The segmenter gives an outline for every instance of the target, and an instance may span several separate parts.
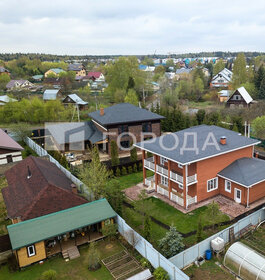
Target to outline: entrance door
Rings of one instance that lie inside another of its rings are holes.
[[[240,203],[241,203],[241,190],[235,188],[235,202]]]

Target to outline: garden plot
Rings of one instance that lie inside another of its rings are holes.
[[[102,260],[103,263],[107,268],[110,272],[113,277],[117,280],[124,280],[142,271],[141,267],[135,259],[125,251],[123,251],[116,254]]]

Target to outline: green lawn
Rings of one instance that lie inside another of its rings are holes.
[[[2,194],[1,190],[2,188],[7,186],[7,182],[5,178],[6,177],[0,177],[0,235],[6,234],[7,232],[6,226],[12,223],[11,222],[8,218],[8,220],[5,220],[6,216],[6,209]]]
[[[86,254],[88,250],[88,245],[80,249],[81,257],[70,261],[66,263],[60,255],[45,261],[43,265],[35,264],[30,266],[19,272],[10,273],[7,265],[0,267],[0,280],[39,280],[42,273],[48,269],[52,269],[56,271],[58,276],[57,280],[64,280],[68,279],[75,280],[91,279],[96,280],[106,280],[113,279],[106,267],[102,263],[102,266],[98,271],[92,272],[87,269],[86,258]],[[124,249],[121,244],[117,241],[112,242],[113,247],[111,248],[105,246],[109,244],[105,241],[101,241],[96,243],[100,253],[100,258],[102,259],[117,253]]]
[[[141,171],[139,172],[130,174],[119,177],[114,178],[117,179],[120,183],[122,187],[122,189],[125,189],[138,184],[138,183],[143,182],[143,172]],[[153,174],[153,172],[149,170],[147,170],[146,175],[148,177],[152,176]]]

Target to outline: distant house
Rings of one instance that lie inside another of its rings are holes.
[[[173,80],[176,76],[177,75],[173,72],[165,72],[165,76],[170,80]]]
[[[49,76],[51,74],[52,74],[58,77],[60,73],[65,72],[63,69],[59,68],[54,68],[50,69],[44,73],[45,78]]]
[[[32,75],[32,79],[36,82],[40,82],[43,78],[43,75],[35,75],[33,77]]]
[[[99,72],[89,72],[85,78],[87,78],[91,80],[98,81],[105,81],[105,77],[104,77],[103,73]]]
[[[68,67],[68,71],[74,71],[76,73],[76,77],[82,77],[86,76],[86,70],[83,64],[81,63],[72,63],[74,64],[69,64]]]
[[[10,76],[10,71],[7,69],[1,66],[0,67],[0,76],[2,74],[6,74]]]
[[[228,87],[229,83],[231,82],[233,73],[229,70],[226,68],[225,68],[221,71],[216,75],[215,75],[211,81],[210,86],[212,88],[224,87]]]
[[[27,80],[22,80],[22,79],[20,80],[11,80],[6,86],[7,90],[20,90],[33,88],[35,87],[34,84],[33,84]]]
[[[51,100],[55,100],[59,97],[61,97],[60,89],[46,89],[43,94],[43,100],[46,101]]]
[[[230,96],[231,92],[231,90],[220,90],[222,91],[218,92],[219,101],[222,103],[227,101]]]
[[[178,80],[190,74],[190,72],[194,69],[190,68],[179,68],[181,69],[177,69],[176,72],[175,76],[177,80]]]
[[[241,87],[234,91],[234,92],[227,101],[226,106],[232,108],[237,107],[241,108],[246,107],[248,107],[255,102],[253,101],[252,97],[249,94],[244,87]]]
[[[5,172],[5,176],[9,185],[1,190],[7,210],[8,218],[11,219],[13,224],[45,215],[79,205],[86,203],[87,201],[83,198],[77,195],[77,188],[67,176],[53,163],[52,163],[47,159],[30,156],[17,164],[13,167]]]
[[[80,110],[84,110],[87,106],[88,104],[89,103],[84,101],[76,94],[71,94],[69,95],[61,102],[66,105],[72,104],[70,105],[76,105],[78,106]]]
[[[8,163],[21,161],[22,159],[21,150],[22,152],[23,148],[5,132],[1,129],[0,130],[0,165],[6,164]]]
[[[10,102],[17,102],[17,100],[9,97],[8,95],[2,95],[4,96],[0,96],[0,106],[3,105],[4,105]]]

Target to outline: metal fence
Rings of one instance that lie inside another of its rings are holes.
[[[179,280],[187,280],[191,279],[171,262],[158,252],[151,244],[135,231],[119,216],[117,218],[118,229],[120,233],[130,244],[134,246],[137,251],[144,257],[156,268],[160,266],[164,268],[168,272],[170,279]],[[80,180],[73,175],[68,170],[61,166],[59,162],[49,155],[48,152],[37,144],[31,139],[27,138],[25,141],[28,146],[32,149],[40,156],[48,156],[51,162],[53,162],[72,182],[78,186],[78,188],[82,190],[84,185]],[[91,193],[85,193],[90,197],[91,197]],[[89,192],[86,189],[85,192]]]
[[[216,237],[220,237],[225,240],[226,245],[229,241],[229,231],[232,227],[234,230],[234,234],[237,235],[243,229],[249,225],[256,225],[265,219],[265,209],[261,209],[253,213],[240,220],[236,223],[221,231],[212,236],[193,246],[171,258],[169,260],[180,269],[184,268],[192,263],[200,257],[205,255],[205,251],[211,248],[211,240],[215,239]]]

